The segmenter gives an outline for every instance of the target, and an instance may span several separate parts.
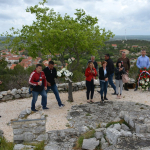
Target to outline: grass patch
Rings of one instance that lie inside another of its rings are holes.
[[[123,119],[117,122],[111,122],[106,125],[106,128],[110,127],[112,125],[120,123],[118,124],[122,125],[120,124],[124,124],[130,128],[131,128],[127,122]]]
[[[78,150],[82,148],[83,140],[86,139],[93,138],[95,133],[95,132],[94,128],[93,130],[91,130],[85,133],[78,138],[76,145],[74,148],[74,150]]]
[[[101,144],[100,144],[94,149],[97,150],[103,150],[101,148]]]
[[[14,146],[14,143],[10,142],[9,142],[3,137],[2,139],[0,136],[0,150],[13,150]]]
[[[87,113],[86,116],[91,116],[91,114]]]
[[[28,146],[26,145],[34,146],[34,150],[44,150],[45,145],[44,142],[45,141],[42,141],[38,143],[28,143],[24,142],[23,145],[25,145]],[[23,149],[23,150],[27,150],[29,148],[25,149],[27,148]]]
[[[134,104],[137,105],[141,105],[138,103]]]
[[[99,123],[97,126],[97,128],[101,128],[101,124]]]
[[[35,146],[34,150],[44,150],[45,145],[44,142],[45,141],[43,141],[39,143],[35,145]]]

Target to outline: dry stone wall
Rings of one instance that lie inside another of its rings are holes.
[[[37,142],[42,141],[46,139],[46,133],[45,135],[46,130],[45,123],[46,123],[46,119],[34,119],[30,120],[21,120],[13,121],[12,124],[14,139],[14,143],[18,143],[17,144],[25,142]]]

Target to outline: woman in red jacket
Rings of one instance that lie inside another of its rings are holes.
[[[92,102],[93,104],[94,100],[93,102],[94,88],[94,83],[93,79],[97,76],[97,72],[94,66],[93,62],[89,62],[88,65],[88,66],[85,72],[86,80],[87,94],[87,101],[88,103]],[[89,101],[89,95],[91,91],[91,98]]]

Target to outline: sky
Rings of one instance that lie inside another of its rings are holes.
[[[116,35],[125,35],[125,29],[126,31],[126,35],[150,35],[150,0],[46,0],[49,2],[45,5],[51,9],[52,8],[53,8],[55,12],[59,12],[62,16],[66,13],[71,16],[74,16],[75,10],[76,9],[84,9],[86,13],[87,14],[98,18],[98,24],[100,28],[104,28],[107,30],[105,31],[110,30]],[[33,6],[37,4],[43,0],[0,0],[0,34],[7,31],[12,27],[20,29],[22,28],[22,25],[31,25],[33,21],[35,18],[34,14],[27,13],[25,9],[29,6]]]

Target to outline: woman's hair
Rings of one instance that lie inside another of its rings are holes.
[[[105,65],[105,62],[107,66],[107,62],[106,61],[102,61],[102,67],[104,63]]]
[[[122,63],[120,62],[122,61],[117,61],[116,66],[117,67],[119,67],[118,64],[121,63],[121,67],[123,67]]]
[[[86,68],[90,67],[90,63],[91,64],[93,65],[92,68],[95,68],[93,63],[91,60],[89,63],[88,61],[88,67]]]

